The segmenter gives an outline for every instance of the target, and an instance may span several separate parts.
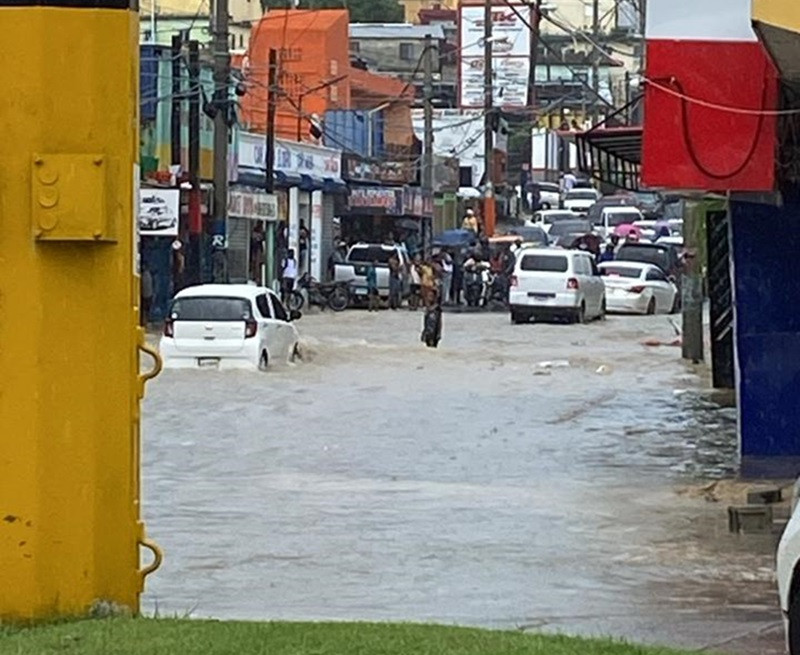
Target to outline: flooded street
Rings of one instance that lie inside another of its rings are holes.
[[[641,339],[675,337],[667,317],[618,318],[583,326],[548,324],[511,326],[506,314],[445,314],[445,335],[439,350],[428,350],[418,341],[421,315],[405,311],[310,314],[297,323],[304,340],[305,362],[268,372],[166,371],[148,387],[143,424],[143,510],[150,534],[165,548],[165,565],[148,580],[144,611],[217,618],[411,620],[625,637],[633,640],[765,655],[782,652],[773,579],[773,536],[729,536],[725,516],[726,503],[679,491],[736,471],[735,410],[712,406],[697,393],[707,384],[682,365],[677,348],[645,348]]]

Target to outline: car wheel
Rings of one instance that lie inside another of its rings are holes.
[[[647,315],[654,315],[656,312],[656,301],[654,297],[651,297],[646,310]]]
[[[268,355],[266,350],[262,350],[259,360],[258,367],[260,371],[266,371],[268,367],[269,359]]]
[[[584,324],[587,322],[586,311],[586,307],[585,302],[582,302],[580,307],[577,311],[575,319],[575,322],[579,324]]]
[[[550,203],[545,202],[540,204],[540,206],[542,210],[547,210],[551,209]]]

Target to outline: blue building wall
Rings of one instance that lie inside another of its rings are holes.
[[[736,335],[737,385],[740,418],[739,425],[742,474],[747,477],[778,476],[794,477],[800,474],[800,203],[778,207],[753,203],[731,202],[731,226]]]

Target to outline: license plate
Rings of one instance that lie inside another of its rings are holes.
[[[531,297],[536,300],[546,300],[556,297],[552,294],[540,294],[529,292],[527,296]]]
[[[218,367],[220,362],[220,358],[208,357],[203,358],[198,358],[197,362],[199,367],[204,368],[209,368]]]
[[[354,290],[355,294],[356,295],[367,295],[367,289],[361,288],[357,288]]]

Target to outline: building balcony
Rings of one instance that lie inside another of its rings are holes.
[[[784,81],[791,84],[800,84],[800,4],[795,0],[752,0],[752,10],[751,14],[753,27],[762,43],[770,54]]]

